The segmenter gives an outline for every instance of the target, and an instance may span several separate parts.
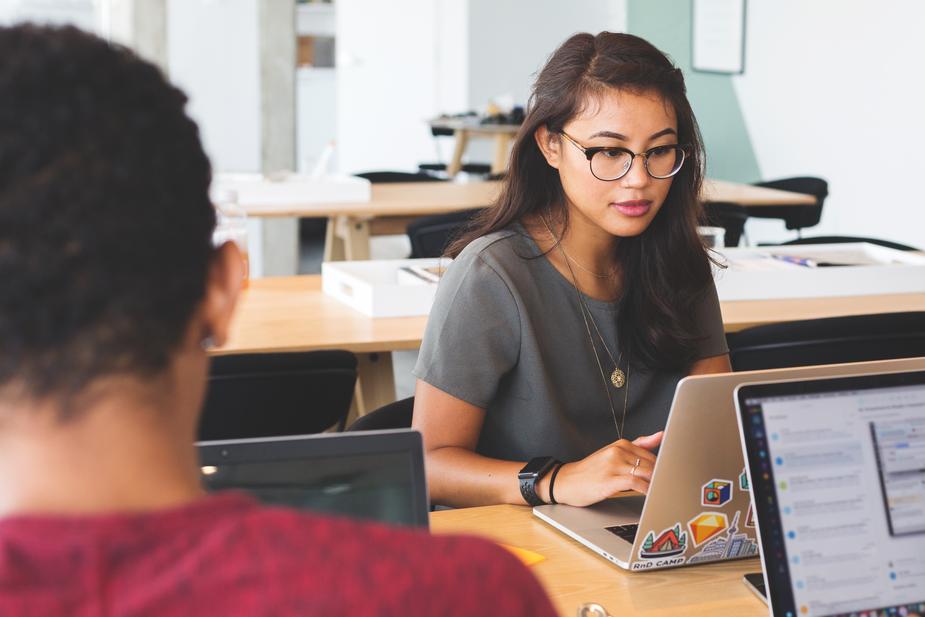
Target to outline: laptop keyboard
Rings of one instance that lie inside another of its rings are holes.
[[[605,527],[606,530],[631,543],[633,543],[637,534],[638,528],[638,524],[628,524],[626,525],[621,525]]]

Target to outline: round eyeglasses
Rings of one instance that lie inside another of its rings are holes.
[[[589,162],[591,174],[598,179],[604,181],[614,181],[623,177],[629,172],[636,157],[642,155],[646,172],[654,179],[664,179],[674,176],[682,167],[686,154],[684,146],[675,144],[657,146],[640,153],[635,153],[627,148],[619,147],[584,147],[563,131],[562,135],[585,155]]]

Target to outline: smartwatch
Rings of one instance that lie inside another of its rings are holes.
[[[532,458],[518,473],[518,477],[521,494],[527,503],[532,506],[538,506],[546,503],[536,494],[536,483],[548,473],[555,466],[561,462],[550,456]]]

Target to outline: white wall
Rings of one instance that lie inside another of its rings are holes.
[[[357,0],[337,0],[337,143],[339,170],[346,172],[377,169],[414,170],[419,162],[435,160],[437,153],[425,120],[435,115],[484,108],[490,98],[504,94],[512,95],[515,103],[525,104],[535,74],[555,48],[576,31],[626,30],[626,0],[532,0],[396,0],[386,3]],[[475,143],[470,158],[490,160],[488,144]],[[444,161],[451,152],[451,143],[443,147]],[[486,147],[484,156],[479,152],[479,145]]]
[[[412,170],[434,150],[426,120],[437,112],[436,95],[436,4],[430,0],[393,0],[389,2],[370,2],[366,0],[337,0],[337,95],[337,153],[338,169],[347,173],[377,170]]]
[[[69,24],[91,32],[96,32],[99,26],[96,8],[99,0],[0,0],[0,23],[8,23],[24,21],[32,21],[49,24]]]
[[[920,189],[925,161],[925,124],[921,121],[925,99],[924,40],[925,4],[900,0],[883,0],[877,3],[846,3],[842,0],[760,0],[748,3],[746,72],[732,79],[764,179],[801,175],[818,175],[830,181],[830,195],[824,205],[822,222],[803,235],[837,234],[881,237],[925,248],[925,193]],[[781,223],[751,219],[747,226],[751,241],[794,237]]]
[[[516,104],[525,105],[535,75],[555,49],[575,32],[627,31],[627,0],[529,0],[469,0],[469,106],[477,109],[485,106],[489,99],[504,94],[512,94]]]
[[[532,84],[538,72],[558,46],[574,33],[585,31],[595,33],[605,30],[619,32],[627,30],[627,0],[529,0],[469,0],[468,46],[468,100],[465,107],[445,110],[455,112],[469,110],[483,111],[490,100],[510,95],[515,105],[526,106]],[[493,157],[492,142],[485,140],[476,140],[467,147],[467,160],[474,162],[490,162]]]
[[[171,80],[182,88],[190,98],[188,112],[198,122],[205,147],[217,171],[259,171],[261,167],[260,91],[257,0],[168,0],[168,54]]]

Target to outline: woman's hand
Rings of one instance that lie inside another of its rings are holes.
[[[663,433],[659,432],[652,435],[640,437],[632,442],[622,439],[604,447],[579,461],[563,465],[555,479],[554,494],[556,502],[576,506],[587,506],[628,490],[633,490],[643,493],[647,493],[655,463],[656,455],[650,451],[660,444]],[[548,497],[548,479],[543,494]]]

